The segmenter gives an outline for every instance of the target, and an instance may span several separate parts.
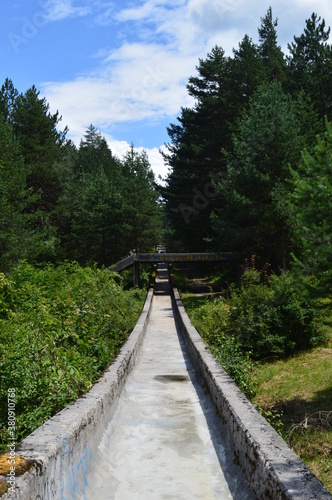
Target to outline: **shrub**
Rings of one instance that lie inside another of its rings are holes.
[[[253,365],[249,358],[249,353],[243,353],[240,344],[234,337],[228,336],[225,333],[229,319],[229,308],[226,301],[221,298],[210,301],[205,301],[199,305],[189,306],[189,301],[184,300],[184,304],[187,311],[193,324],[214,355],[226,371],[248,398],[254,397],[255,393],[251,377],[253,369]]]
[[[322,334],[319,327],[315,305],[310,297],[305,281],[301,281],[292,273],[283,273],[279,276],[273,274],[262,283],[261,274],[255,268],[244,271],[242,283],[239,289],[233,288],[230,297],[230,308],[229,321],[227,325],[227,331],[229,335],[234,335],[245,349],[252,351],[254,358],[260,358],[275,354],[284,355],[300,349],[312,347],[322,341]]]
[[[49,418],[89,389],[116,355],[137,321],[144,301],[145,293],[139,290],[124,291],[116,282],[118,278],[105,269],[83,268],[74,263],[66,263],[56,268],[50,265],[38,269],[23,262],[13,271],[8,279],[0,277],[0,442],[5,447],[7,437],[7,388],[16,388],[16,437],[18,442]]]

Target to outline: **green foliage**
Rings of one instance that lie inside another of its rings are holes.
[[[6,271],[20,259],[26,259],[30,262],[58,262],[64,259],[75,260],[84,265],[91,263],[108,266],[119,260],[134,249],[150,250],[160,241],[161,225],[161,209],[158,201],[159,195],[154,182],[154,177],[146,153],[137,153],[132,147],[122,161],[113,156],[105,138],[91,125],[87,130],[78,149],[66,138],[67,128],[59,132],[60,114],[51,114],[46,98],[40,98],[39,92],[34,85],[24,93],[19,94],[10,80],[6,79],[0,90],[0,263],[2,271]]]
[[[298,170],[291,168],[293,192],[290,197],[290,206],[293,216],[294,238],[302,242],[302,248],[296,260],[298,269],[308,274],[317,274],[320,284],[326,293],[332,293],[332,175],[332,124],[326,120],[326,131],[321,136],[317,136],[317,143],[313,155],[305,150],[302,155],[302,161]]]
[[[183,302],[193,324],[209,347],[211,351],[234,381],[249,399],[254,397],[255,393],[251,377],[253,365],[249,358],[249,352],[244,353],[238,341],[232,336],[225,334],[229,320],[229,307],[227,303],[224,299],[218,299],[201,303],[194,305],[184,298]]]
[[[228,173],[223,179],[220,175],[219,191],[227,204],[212,214],[212,225],[215,230],[215,247],[222,245],[223,250],[242,251],[245,247],[247,252],[256,253],[273,263],[275,268],[286,267],[289,256],[290,238],[288,221],[289,217],[287,201],[289,186],[286,179],[290,177],[288,164],[299,162],[302,143],[299,124],[295,112],[295,106],[290,96],[285,94],[277,81],[260,86],[250,101],[250,109],[238,122],[236,130],[233,135],[233,153],[224,152],[228,162]]]
[[[95,262],[99,265],[109,266],[134,250],[139,251],[150,250],[160,241],[161,211],[158,202],[158,194],[154,184],[154,177],[146,153],[137,153],[132,146],[122,161],[114,157],[101,133],[91,125],[87,130],[78,150],[71,145],[66,145],[65,162],[60,162],[57,168],[62,169],[63,189],[55,214],[61,241],[62,253],[65,257],[76,260],[83,265],[90,262]]]
[[[22,439],[58,411],[88,390],[116,355],[136,323],[143,304],[145,292],[137,290],[125,291],[117,284],[118,278],[106,270],[91,268],[82,268],[74,263],[65,263],[56,268],[50,265],[38,269],[26,263],[22,263],[13,270],[8,278],[0,274],[0,420],[1,426],[0,435],[4,446],[6,442],[7,388],[15,388],[17,396],[17,440]]]
[[[149,162],[146,152],[140,153],[134,151],[134,147],[132,146],[123,159],[123,172],[126,180],[123,195],[124,196],[123,211],[124,216],[122,237],[128,249],[138,252],[149,251],[155,247],[161,238],[161,211],[158,202],[159,195],[154,184],[154,175]]]
[[[261,358],[276,354],[283,355],[316,345],[323,341],[323,334],[317,320],[317,310],[309,294],[307,286],[308,280],[300,280],[293,273],[287,272],[280,275],[273,274],[268,278],[266,274],[263,282],[261,274],[254,266],[244,271],[241,286],[231,290],[228,329],[228,333],[235,336],[239,341],[244,349],[250,350],[254,358]]]
[[[12,122],[12,114],[16,99],[19,94],[12,81],[8,78],[6,78],[5,81],[1,87],[0,92],[0,113],[4,118],[8,122]]]
[[[200,59],[196,69],[198,74],[189,78],[187,87],[189,95],[195,99],[193,107],[182,108],[177,124],[171,124],[168,130],[170,141],[164,158],[171,168],[162,191],[167,216],[172,227],[172,237],[187,250],[241,251],[246,255],[256,254],[273,265],[275,272],[281,267],[286,271],[292,259],[291,253],[299,254],[301,243],[291,216],[288,197],[291,190],[289,164],[302,177],[299,165],[303,148],[310,153],[324,114],[329,118],[331,113],[331,88],[332,46],[328,43],[330,30],[316,13],[306,21],[304,32],[289,45],[290,54],[287,58],[277,43],[278,20],[273,18],[270,6],[258,29],[259,40],[256,44],[246,35],[231,57],[226,57],[222,47],[215,46],[204,60]],[[321,208],[323,219],[329,218],[328,208],[325,203]],[[332,232],[327,230],[322,239]]]
[[[31,197],[26,187],[26,182],[27,170],[24,166],[19,144],[13,133],[12,127],[0,113],[0,269],[6,270],[10,261],[19,258],[20,255],[26,256],[27,246],[24,241],[27,231],[29,215],[22,213],[28,207]]]
[[[328,44],[330,33],[330,28],[326,28],[325,20],[314,13],[307,19],[304,31],[300,36],[294,36],[294,41],[290,44],[288,44],[289,54],[288,58],[289,78],[288,84],[293,94],[297,94],[300,91],[304,91],[306,96],[311,99],[318,112],[321,119],[326,115],[330,121],[332,118],[332,101],[331,97],[332,93],[331,75],[332,65],[332,46]]]
[[[204,238],[209,237],[210,225],[209,216],[213,207],[217,202],[216,191],[211,183],[211,173],[224,171],[225,163],[220,153],[222,148],[229,144],[230,131],[226,123],[234,121],[234,102],[228,96],[230,89],[234,90],[229,80],[224,78],[227,73],[228,62],[222,47],[215,46],[207,56],[205,60],[200,59],[197,68],[198,75],[189,79],[187,87],[190,95],[194,98],[196,103],[194,109],[182,108],[178,124],[171,124],[168,131],[172,144],[167,145],[168,152],[164,154],[164,159],[171,168],[167,179],[167,186],[161,191],[166,202],[167,215],[176,232],[176,237],[182,241],[186,247],[192,250],[201,251]]]
[[[210,300],[193,299],[192,296],[183,296],[183,302],[192,322],[217,359],[246,395],[250,398],[254,397],[255,391],[252,379],[253,359],[260,359],[272,356],[283,356],[321,344],[326,340],[323,322],[318,316],[319,311],[308,290],[309,281],[314,285],[314,278],[299,279],[296,274],[288,272],[280,275],[273,274],[269,276],[266,268],[261,272],[255,268],[254,257],[250,265],[246,264],[240,286],[230,285],[223,297]],[[277,422],[279,416],[275,415]]]
[[[40,98],[40,93],[34,85],[23,94],[18,95],[13,106],[12,119],[15,134],[20,144],[25,163],[29,170],[27,181],[28,186],[32,188],[34,192],[40,193],[40,197],[35,206],[48,213],[54,209],[58,197],[61,190],[60,181],[56,174],[55,163],[61,156],[61,147],[65,140],[67,129],[60,133],[57,128],[61,119],[57,111],[53,116],[49,111],[49,105],[45,98]]]
[[[278,80],[279,81],[284,81],[286,74],[286,65],[283,52],[277,44],[277,35],[276,28],[278,25],[278,19],[274,20],[272,13],[272,7],[269,7],[266,15],[261,20],[261,25],[258,31],[260,44],[259,45],[259,52],[264,66],[268,81]]]

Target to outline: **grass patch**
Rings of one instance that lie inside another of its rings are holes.
[[[274,411],[281,415],[281,421],[283,425],[283,436],[285,440],[294,451],[308,466],[323,483],[328,490],[332,493],[332,340],[330,340],[326,347],[320,347],[296,354],[283,359],[272,359],[256,363],[253,375],[257,395],[252,400],[266,411]]]

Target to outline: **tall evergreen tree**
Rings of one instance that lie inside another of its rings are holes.
[[[302,91],[311,99],[321,118],[327,115],[330,120],[332,117],[332,82],[331,78],[332,68],[332,47],[328,42],[330,34],[330,28],[326,28],[325,21],[313,13],[311,17],[306,20],[306,26],[303,33],[299,36],[294,36],[294,42],[288,45],[290,54],[288,58],[288,64],[290,72],[289,87],[290,91],[295,95]]]
[[[171,142],[167,146],[169,151],[163,156],[170,168],[170,172],[167,178],[167,185],[163,192],[163,196],[167,203],[166,208],[169,219],[176,231],[177,236],[188,250],[202,250],[206,244],[204,239],[210,236],[210,223],[209,218],[211,211],[217,202],[216,191],[212,185],[211,180],[216,172],[222,172],[225,167],[220,152],[222,147],[227,147],[230,140],[229,124],[234,118],[228,97],[229,85],[227,59],[222,48],[215,46],[205,60],[200,59],[197,68],[198,75],[189,79],[187,87],[189,93],[195,100],[194,109],[182,108],[181,115],[178,119],[179,124],[172,124],[167,129]]]
[[[0,114],[0,271],[8,270],[9,266],[21,259],[34,257],[36,238],[33,234],[31,227],[32,217],[29,213],[29,206],[34,200],[26,185],[26,178],[28,170],[25,166],[18,141],[15,137],[10,123]]]
[[[56,130],[61,118],[58,112],[52,115],[49,111],[49,105],[45,98],[40,98],[40,93],[34,85],[23,94],[20,94],[15,100],[12,113],[12,117],[15,133],[19,141],[26,166],[29,167],[28,184],[35,192],[39,192],[41,196],[36,208],[42,210],[46,213],[50,213],[54,208],[61,189],[57,175],[54,167],[55,163],[61,156],[61,147],[64,142],[67,131],[66,127],[63,132]]]
[[[288,163],[296,164],[299,159],[302,143],[299,125],[297,121],[294,104],[289,96],[284,94],[278,81],[260,86],[251,101],[250,109],[239,122],[237,131],[233,136],[233,152],[226,154],[228,161],[228,175],[220,184],[220,191],[227,202],[224,208],[213,214],[213,225],[217,236],[216,241],[218,249],[236,250],[260,255],[263,259],[267,259],[276,267],[286,267],[290,252],[289,216],[287,202],[287,194],[290,187],[286,179],[290,177]]]
[[[302,246],[296,254],[296,258],[300,272],[312,274],[318,277],[325,292],[332,294],[332,124],[326,120],[326,132],[318,136],[316,145],[313,155],[306,150],[303,151],[300,167],[291,169],[293,185],[293,190],[290,197],[290,202],[294,232],[294,240],[302,242]]]
[[[156,188],[155,183],[154,175],[149,161],[146,152],[139,153],[135,151],[132,144],[131,147],[124,157],[122,162],[125,181],[124,215],[123,228],[123,238],[125,239],[127,248],[136,252],[141,252],[154,250],[155,246],[160,242],[161,234],[161,211],[158,202],[159,194]]]
[[[268,81],[278,80],[279,82],[283,82],[286,77],[286,62],[281,48],[277,43],[277,33],[276,29],[278,25],[278,19],[273,20],[272,7],[269,7],[266,15],[261,20],[261,25],[258,29],[259,37],[259,47],[258,45],[259,54],[263,63]]]
[[[245,35],[243,39],[239,44],[238,49],[233,49],[233,58],[229,58],[228,62],[229,68],[228,74],[229,82],[229,95],[230,107],[233,108],[233,115],[238,118],[243,112],[249,108],[249,102],[250,98],[260,85],[267,81],[264,66],[257,47],[249,36]]]
[[[59,211],[62,216],[62,227],[61,236],[66,255],[70,256],[83,264],[94,262],[105,265],[109,265],[119,259],[124,254],[123,239],[121,233],[123,197],[123,182],[121,170],[121,162],[113,156],[104,137],[91,125],[85,133],[78,150],[68,149],[67,162],[69,162],[66,185],[59,204]]]
[[[16,99],[18,95],[18,92],[13,83],[10,79],[6,78],[6,79],[0,90],[0,112],[6,121],[12,121],[12,115]]]

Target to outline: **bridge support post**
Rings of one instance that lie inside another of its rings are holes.
[[[136,259],[133,264],[133,284],[134,288],[135,286],[139,287],[140,283],[140,276],[139,263]]]

